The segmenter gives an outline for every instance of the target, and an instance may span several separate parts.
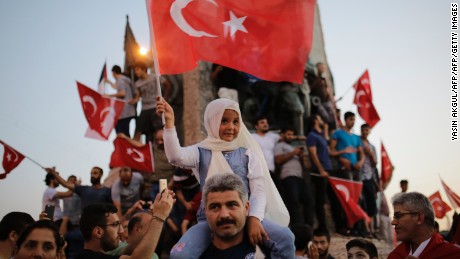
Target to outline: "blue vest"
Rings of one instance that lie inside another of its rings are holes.
[[[249,157],[245,154],[247,149],[241,147],[235,150],[227,152],[223,152],[224,157],[229,164],[232,171],[236,174],[242,179],[248,193],[250,195],[249,182],[247,177],[248,173],[248,169]],[[199,147],[199,169],[200,185],[200,189],[202,190],[207,177],[208,171],[212,156],[211,150]],[[204,212],[204,205],[202,201],[199,209],[197,213],[197,220],[206,220]]]

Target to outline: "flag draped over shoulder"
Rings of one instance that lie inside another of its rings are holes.
[[[104,140],[107,140],[117,121],[124,107],[125,103],[124,101],[117,100],[113,98],[104,98],[100,94],[77,81],[77,85],[84,114],[89,125],[89,128],[85,135],[86,137]]]
[[[447,212],[451,211],[451,207],[446,203],[442,200],[441,196],[439,191],[436,192],[430,196],[429,195],[429,200],[434,210],[436,218],[443,219]]]
[[[98,85],[98,93],[103,94],[105,93],[105,82],[107,79],[107,73],[106,62],[105,62],[101,73]]]
[[[115,149],[111,156],[110,167],[121,167],[126,166],[136,170],[153,173],[154,171],[154,162],[152,152],[152,147],[150,141],[148,144],[138,147],[133,145],[126,139],[118,137],[113,141]]]
[[[0,144],[3,145],[4,149],[2,164],[2,165],[4,172],[0,174],[0,179],[4,179],[10,172],[20,164],[25,157],[24,155],[20,153],[4,142],[0,140]]]
[[[333,177],[329,177],[328,179],[331,186],[339,200],[346,215],[347,219],[347,225],[350,227],[359,220],[363,219],[367,221],[370,220],[368,216],[357,203],[361,194],[362,188],[362,183],[348,180],[341,179]]]
[[[389,157],[383,144],[383,141],[381,144],[381,180],[384,186],[387,184],[388,184],[392,177],[392,175],[394,168]]]
[[[204,1],[182,0],[147,0],[147,7],[149,16],[152,39],[152,46],[156,46],[161,74],[177,74],[196,68],[198,60],[204,60],[230,67],[253,75],[259,78],[271,81],[287,81],[301,83],[303,79],[304,69],[312,43],[315,0],[270,0],[258,1],[236,0],[216,0]]]
[[[372,97],[369,74],[367,70],[364,73],[353,86],[356,91],[353,103],[357,105],[358,112],[365,122],[372,127],[374,127],[380,119],[380,118],[373,104]]]
[[[441,178],[441,182],[447,196],[450,202],[454,209],[460,207],[460,196],[453,192],[451,188],[445,184],[445,183]]]

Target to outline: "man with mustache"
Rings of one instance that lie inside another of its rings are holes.
[[[258,247],[253,246],[249,241],[246,227],[246,223],[250,206],[248,198],[248,194],[240,177],[235,174],[229,173],[221,173],[213,176],[207,179],[203,189],[202,201],[204,204],[204,209],[212,234],[212,243],[201,256],[202,259],[211,258],[219,258],[223,259],[228,258],[236,259],[243,258],[264,258],[258,256],[263,255],[262,250]],[[175,248],[180,250],[180,247]]]
[[[92,186],[78,185],[65,181],[54,168],[48,168],[44,169],[50,174],[53,174],[58,182],[58,183],[77,194],[81,199],[81,207],[82,209],[91,204],[100,203],[112,203],[111,194],[111,189],[103,186],[101,182],[103,171],[100,167],[93,167],[91,171],[91,180]]]

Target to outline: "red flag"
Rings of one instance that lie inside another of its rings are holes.
[[[25,156],[20,153],[8,145],[4,142],[0,140],[0,145],[1,143],[4,147],[4,151],[2,164],[3,168],[5,171],[4,173],[0,174],[0,179],[2,179],[6,178],[7,174],[9,173],[21,163]]]
[[[107,73],[106,62],[105,62],[102,70],[98,85],[98,93],[103,94],[105,93],[105,82],[107,78]]]
[[[361,76],[358,80],[353,86],[353,87],[356,91],[358,88],[363,89],[365,93],[368,97],[371,102],[372,102],[372,95],[370,83],[370,79],[369,74],[367,69]],[[355,104],[357,103],[355,99]]]
[[[381,167],[381,180],[384,186],[385,185],[391,180],[394,168],[389,158],[385,148],[382,141],[381,146],[381,162],[382,160]]]
[[[138,147],[131,144],[128,140],[123,138],[118,137],[113,141],[115,149],[111,156],[110,167],[119,167],[126,166],[138,170],[152,173],[154,170],[154,165],[152,151],[151,143]]]
[[[451,204],[454,208],[455,209],[459,207],[460,207],[460,196],[459,196],[450,189],[441,178],[441,182],[448,198]]]
[[[350,228],[355,222],[365,218],[366,221],[370,221],[368,216],[357,203],[359,199],[361,193],[362,187],[362,183],[358,182],[341,179],[333,177],[328,177],[329,181],[345,212],[347,219],[347,223]]]
[[[429,195],[429,200],[434,210],[436,218],[442,219],[446,214],[447,212],[451,210],[451,207],[443,201],[439,192],[438,190],[437,192],[436,192],[430,196]]]
[[[84,113],[89,125],[89,130],[86,135],[88,137],[107,140],[117,121],[124,107],[125,102],[111,98],[105,98],[95,91],[84,85],[78,82],[77,85]]]
[[[358,82],[354,99],[354,104],[358,105],[357,106],[358,112],[363,119],[368,124],[372,127],[374,127],[376,123],[380,120],[380,118],[372,102],[372,96],[367,94],[370,93],[370,84],[368,85],[369,89],[367,90],[365,89],[366,85],[364,85]]]
[[[161,74],[175,74],[184,72],[195,68],[198,60],[204,60],[230,67],[253,75],[259,78],[271,81],[287,81],[301,83],[304,75],[304,69],[312,43],[315,0],[267,0],[261,1],[227,0],[194,1],[190,0],[147,0],[147,6],[151,30],[152,46],[156,46]]]

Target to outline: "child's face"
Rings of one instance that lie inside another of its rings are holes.
[[[240,119],[238,114],[236,111],[227,109],[223,114],[221,121],[221,123],[219,129],[219,136],[222,140],[230,142],[237,138],[239,132],[240,124]]]

